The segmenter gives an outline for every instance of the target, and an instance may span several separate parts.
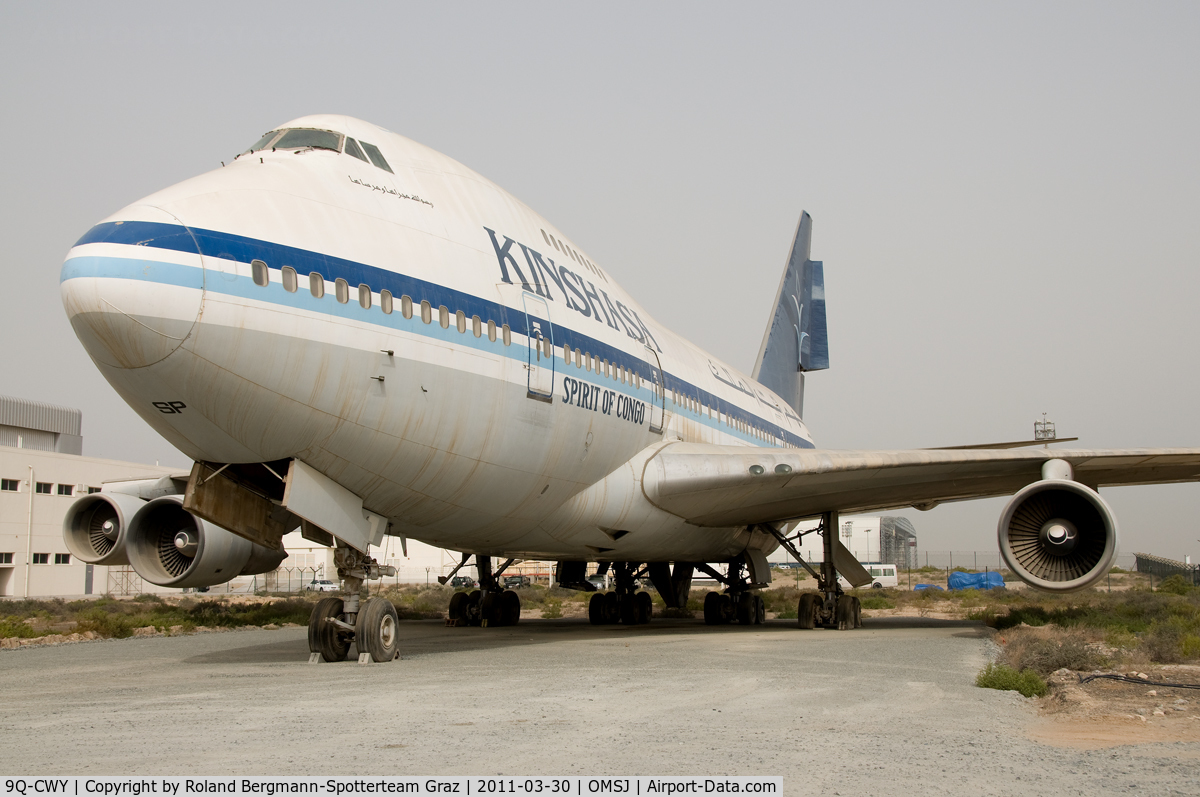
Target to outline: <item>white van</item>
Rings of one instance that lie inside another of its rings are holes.
[[[889,588],[898,586],[897,566],[893,564],[864,564],[863,566],[871,576],[872,580],[869,586],[873,588]],[[840,574],[838,580],[843,590],[850,590],[851,586]]]

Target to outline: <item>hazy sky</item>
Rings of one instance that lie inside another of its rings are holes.
[[[58,275],[66,250],[95,222],[133,200],[226,162],[278,123],[312,112],[348,113],[439,149],[492,179],[554,222],[632,292],[659,321],[740,368],[751,369],[798,216],[805,209],[814,217],[813,257],[825,262],[832,369],[809,377],[805,417],[821,447],[900,448],[1027,439],[1042,411],[1086,447],[1200,446],[1195,349],[1200,256],[1200,4],[1192,3],[380,3],[42,3],[0,4],[0,128],[5,290],[0,294],[0,393],[82,408],[85,455],[187,466],[187,460],[138,420],[100,376],[71,332],[59,299]],[[1122,550],[1200,555],[1199,486],[1106,489],[1121,522]],[[926,549],[993,550],[1000,499],[909,512]]]

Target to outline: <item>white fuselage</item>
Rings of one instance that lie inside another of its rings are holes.
[[[62,299],[77,334],[109,382],[142,417],[188,457],[212,463],[302,460],[362,498],[365,508],[391,519],[391,532],[456,550],[537,558],[716,561],[751,547],[774,547],[767,534],[692,526],[652,505],[640,489],[642,463],[671,441],[812,448],[804,423],[777,395],[655,323],[645,310],[554,226],[488,180],[437,152],[358,120],[324,115],[296,120],[284,127],[329,129],[379,146],[393,173],[344,153],[319,149],[260,151],[149,196],[106,219],[71,249],[62,271]]]

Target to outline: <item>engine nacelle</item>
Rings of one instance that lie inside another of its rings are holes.
[[[1034,587],[1053,592],[1068,592],[1082,589],[1098,581],[1108,572],[1117,551],[1118,533],[1117,522],[1110,509],[1097,492],[1081,484],[1070,480],[1046,479],[1029,485],[1014,495],[1002,514],[998,527],[999,548],[1005,563],[1021,580]]]
[[[63,528],[64,541],[72,555],[80,561],[89,564],[112,566],[129,564],[126,546],[128,530],[136,513],[146,506],[146,501],[135,496],[122,493],[96,493],[80,497],[68,509],[64,519]]]
[[[145,504],[133,518],[125,538],[129,561],[143,579],[163,587],[203,587],[227,582],[240,575],[254,575],[275,569],[287,555],[285,551],[266,548],[192,515],[182,507],[183,496],[173,495],[155,499]]]

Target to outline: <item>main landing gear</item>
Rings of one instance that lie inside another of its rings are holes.
[[[491,567],[491,557],[476,555],[480,589],[469,592],[457,592],[451,597],[447,615],[447,624],[457,626],[481,626],[488,627],[516,625],[520,621],[521,606],[519,597],[515,591],[500,589],[498,578],[514,560],[509,559],[493,574]],[[463,565],[469,557],[464,555]]]
[[[380,566],[375,560],[352,548],[340,546],[335,550],[335,562],[344,586],[343,597],[327,597],[317,603],[311,615],[308,630],[309,650],[327,662],[345,661],[352,641],[361,656],[366,655],[374,662],[386,662],[399,658],[398,631],[398,616],[392,602],[374,596],[361,601],[359,593],[364,580],[394,575],[396,570],[390,566]]]
[[[628,625],[648,624],[651,620],[653,611],[653,602],[649,593],[644,591],[638,592],[635,577],[636,563],[613,563],[613,567],[616,583],[616,590],[603,593],[594,593],[590,599],[588,613],[591,624],[598,625],[622,623]],[[604,575],[609,567],[609,563],[602,563],[599,574]]]
[[[701,568],[728,586],[723,593],[710,592],[706,595],[704,603],[704,620],[707,625],[716,625],[736,622],[742,625],[761,624],[765,622],[765,603],[743,571],[743,561],[739,559],[730,563],[727,576],[721,578],[719,573],[705,566]]]
[[[766,527],[777,539],[817,581],[818,592],[801,594],[797,609],[798,626],[803,629],[813,629],[818,627],[848,630],[862,627],[861,602],[858,597],[846,595],[841,588],[835,566],[838,524],[838,512],[823,513],[820,525],[815,530],[821,535],[823,546],[823,559],[818,572],[802,559],[792,541],[773,528]],[[843,548],[844,555],[851,555]]]

